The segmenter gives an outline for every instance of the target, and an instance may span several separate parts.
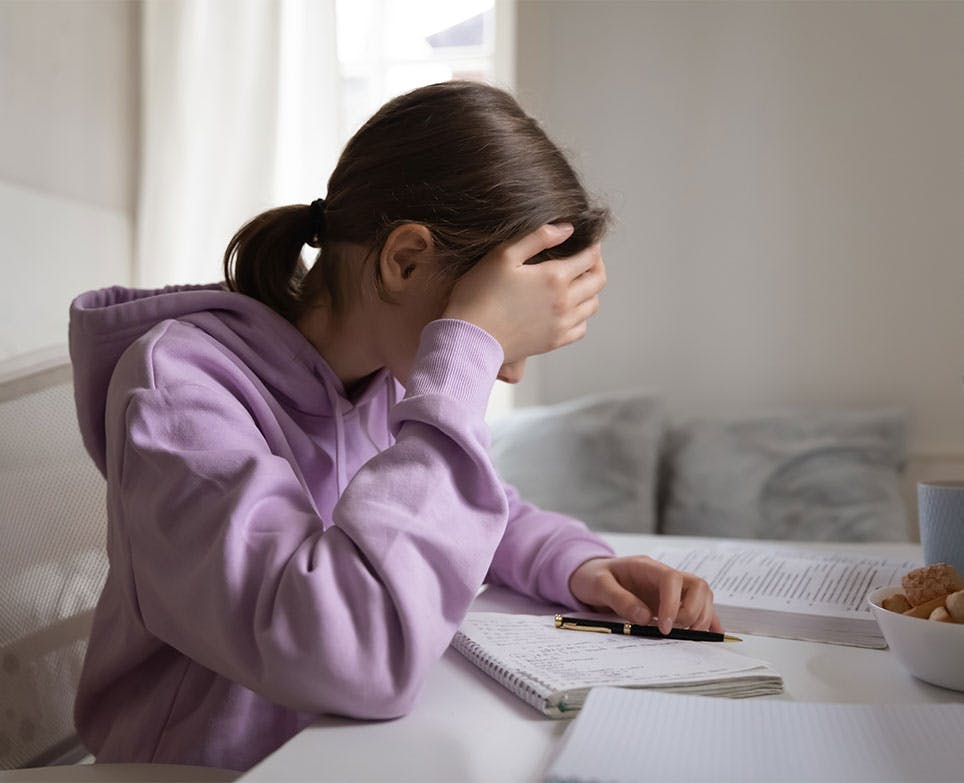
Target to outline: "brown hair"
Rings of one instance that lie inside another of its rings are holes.
[[[243,226],[230,241],[223,260],[228,287],[257,299],[293,321],[324,296],[337,314],[362,282],[339,262],[338,243],[347,242],[378,249],[395,226],[416,222],[429,228],[447,274],[456,279],[500,243],[526,235],[547,222],[572,222],[575,230],[567,241],[534,259],[570,256],[601,240],[609,219],[608,209],[592,204],[564,155],[506,91],[476,82],[452,81],[420,88],[389,101],[357,131],[347,144],[329,180],[321,237],[317,235],[318,217],[309,205],[284,206],[262,213]],[[300,256],[305,243],[320,247],[314,264],[309,271]],[[380,296],[387,299],[375,264],[375,284]]]

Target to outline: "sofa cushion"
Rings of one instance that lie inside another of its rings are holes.
[[[664,458],[664,497],[661,532],[672,534],[806,540],[875,541],[900,541],[909,539],[905,508],[900,494],[899,475],[905,456],[905,413],[891,409],[872,411],[790,411],[769,415],[693,419],[669,428]]]
[[[517,488],[524,499],[538,506],[580,519],[596,530],[622,532],[655,533],[655,491],[659,444],[663,429],[662,407],[657,397],[644,391],[631,390],[583,397],[553,405],[522,408],[491,422],[492,458],[503,480]]]

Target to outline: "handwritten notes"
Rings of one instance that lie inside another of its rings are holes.
[[[721,643],[665,640],[561,630],[555,628],[552,616],[526,615],[478,612],[469,614],[453,641],[453,646],[492,677],[537,708],[552,716],[578,708],[590,689],[601,685],[670,688],[715,695],[743,696],[781,692],[782,679],[763,662],[723,648]]]

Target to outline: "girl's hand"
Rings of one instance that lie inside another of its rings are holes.
[[[692,574],[675,570],[664,564],[646,556],[630,557],[596,558],[585,562],[572,573],[569,584],[572,594],[580,601],[601,612],[614,612],[635,624],[646,625],[658,617],[658,627],[665,635],[675,626],[697,630],[724,631],[714,608],[712,591],[704,580]]]
[[[571,224],[547,224],[523,238],[499,245],[457,281],[452,290],[443,317],[461,319],[478,325],[498,340],[504,351],[506,366],[532,355],[548,352],[582,338],[586,334],[587,321],[599,308],[598,294],[605,285],[606,278],[599,245],[595,245],[573,256],[530,264],[524,263],[546,249],[562,244],[573,232]]]
[[[515,384],[520,382],[524,374],[525,366],[525,358],[511,363],[507,363],[502,365],[498,374],[498,380],[511,384]]]

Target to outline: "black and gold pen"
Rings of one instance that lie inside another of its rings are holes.
[[[684,629],[673,629],[667,634],[662,633],[657,626],[591,619],[566,617],[556,614],[555,619],[555,627],[562,629],[665,639],[718,642],[738,642],[743,640],[738,637],[721,633]]]

